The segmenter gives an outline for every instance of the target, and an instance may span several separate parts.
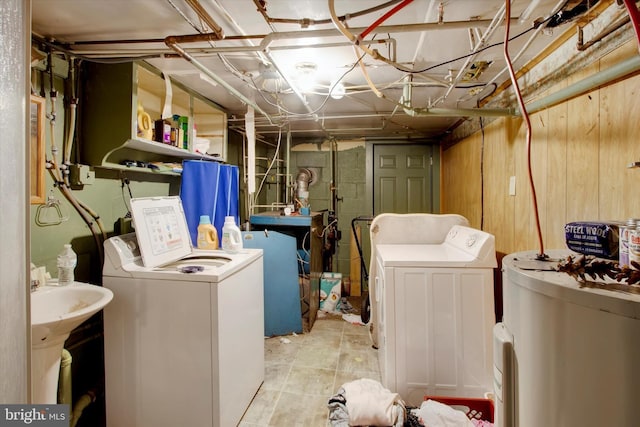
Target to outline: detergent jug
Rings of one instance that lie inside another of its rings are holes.
[[[201,215],[199,224],[197,230],[197,249],[218,249],[218,241],[217,230],[211,223],[209,215]]]
[[[232,216],[226,216],[222,231],[222,249],[230,253],[235,253],[242,249],[243,246],[242,241],[242,236],[239,228],[235,223],[235,218]]]

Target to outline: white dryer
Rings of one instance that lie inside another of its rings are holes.
[[[113,291],[115,297],[104,314],[105,344],[105,374],[107,426],[174,427],[179,425],[223,427],[237,425],[264,379],[264,326],[262,249],[245,249],[234,255],[219,251],[193,251],[178,197],[132,199],[132,209],[137,233],[109,238],[105,243],[105,262],[103,272],[103,285]]]
[[[379,332],[378,353],[382,382],[385,387],[398,393],[410,406],[419,406],[425,395],[459,397],[483,397],[484,393],[492,390],[492,331],[495,320],[494,308],[493,269],[497,267],[494,238],[491,234],[460,225],[452,225],[443,242],[436,244],[379,244],[376,248],[377,271],[374,281]]]

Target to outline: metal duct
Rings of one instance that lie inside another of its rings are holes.
[[[309,192],[308,187],[313,181],[313,175],[310,170],[305,168],[301,168],[298,172],[296,178],[296,198],[299,203],[301,207],[307,207],[309,202]]]

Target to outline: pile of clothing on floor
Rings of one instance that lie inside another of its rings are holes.
[[[417,427],[421,426],[428,427],[492,427],[493,423],[487,421],[476,419],[469,419],[465,413],[450,406],[434,400],[425,400],[419,408],[411,409],[408,414],[407,420],[404,427]]]
[[[328,402],[330,423],[332,427],[367,426],[384,426],[403,427],[406,416],[405,404],[397,393],[392,393],[375,380],[363,378],[343,384],[336,395],[332,396]]]
[[[466,414],[449,406],[434,400],[425,400],[419,408],[407,408],[404,402],[397,393],[391,392],[375,380],[363,378],[343,384],[336,395],[332,396],[328,402],[330,426],[336,427],[371,426],[400,427],[493,427],[492,423],[487,421],[472,419],[468,419]]]

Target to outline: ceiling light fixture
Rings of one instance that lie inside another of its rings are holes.
[[[300,62],[295,65],[296,74],[295,81],[297,86],[300,92],[307,93],[312,91],[316,84],[317,64],[310,62]]]

